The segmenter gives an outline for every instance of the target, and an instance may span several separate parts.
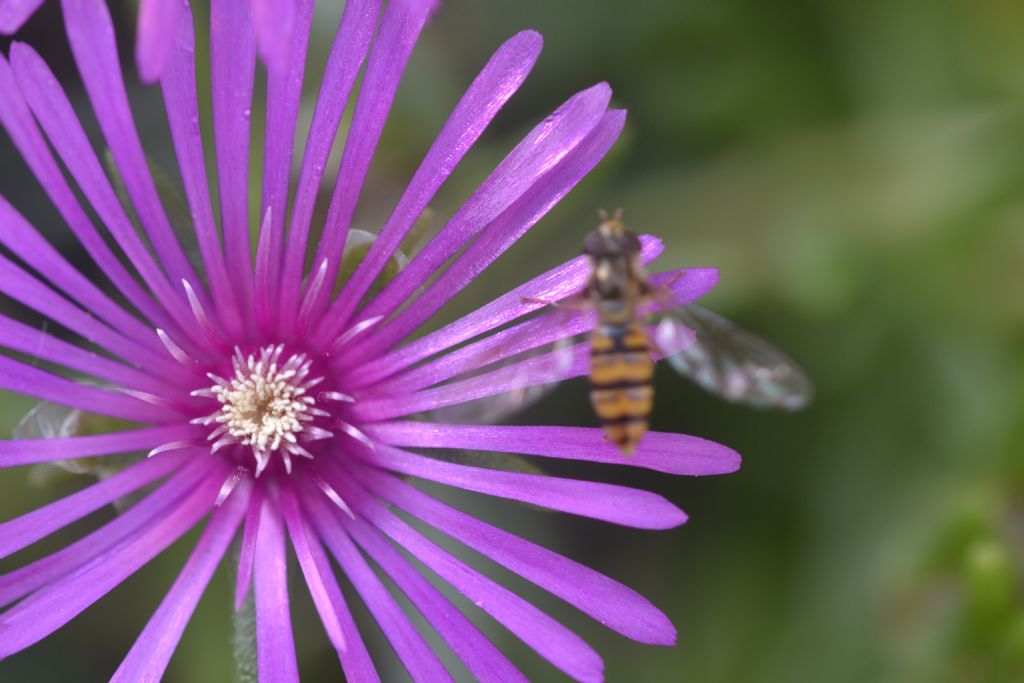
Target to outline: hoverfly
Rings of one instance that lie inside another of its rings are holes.
[[[640,260],[640,238],[623,226],[621,210],[611,217],[600,211],[601,224],[585,238],[583,249],[591,270],[582,291],[558,301],[524,298],[523,303],[544,304],[556,309],[545,315],[575,316],[561,339],[547,344],[532,345],[527,341],[511,342],[528,351],[506,359],[507,366],[489,372],[511,389],[466,403],[434,411],[433,418],[443,421],[498,421],[538,400],[566,377],[581,374],[579,365],[589,356],[591,400],[606,435],[626,455],[631,455],[646,431],[648,418],[653,406],[653,355],[664,357],[676,371],[709,392],[731,402],[759,409],[795,411],[803,408],[813,396],[813,385],[798,364],[770,343],[706,309],[693,304],[677,304],[671,286],[680,275],[649,279]],[[519,384],[504,377],[518,368],[522,375]],[[578,318],[590,313],[589,323]],[[589,341],[580,333],[589,330]]]

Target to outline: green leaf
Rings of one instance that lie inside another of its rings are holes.
[[[333,293],[337,294],[341,287],[352,275],[363,260],[378,236],[363,230],[351,229],[347,238],[344,251]],[[371,298],[378,293],[408,264],[408,260],[401,251],[396,250],[368,291],[366,297]]]

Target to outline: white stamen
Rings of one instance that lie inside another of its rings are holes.
[[[193,441],[174,441],[172,442],[168,442],[154,448],[147,453],[147,458],[155,456],[161,453],[196,445]]]
[[[128,389],[118,388],[120,392],[146,402],[160,406],[165,406],[169,404],[168,400],[162,397],[150,393]]]
[[[247,471],[242,467],[236,467],[227,477],[222,486],[215,501],[215,506],[220,506],[229,496],[246,475]]]
[[[367,447],[371,450],[375,451],[376,447],[373,441],[364,433],[356,427],[340,419],[336,421],[337,425],[347,434]]]
[[[375,325],[383,319],[383,316],[375,316],[361,321],[351,327],[334,341],[330,348],[330,354],[336,353],[342,347],[365,330]]]
[[[326,400],[351,403],[355,402],[354,397],[339,392],[331,391],[320,393],[320,398]]]
[[[279,344],[262,348],[259,353],[246,356],[236,347],[232,360],[234,375],[227,380],[211,373],[207,375],[214,384],[204,394],[222,403],[220,409],[211,415],[193,419],[193,423],[218,426],[207,437],[212,441],[211,452],[231,444],[249,446],[256,461],[256,477],[268,466],[273,453],[278,452],[287,472],[292,472],[292,456],[312,459],[313,455],[299,443],[319,440],[334,436],[331,432],[311,424],[315,417],[330,416],[327,412],[315,407],[316,400],[307,392],[322,381],[322,377],[309,378],[312,362],[303,354],[289,356],[282,362],[284,346]]]
[[[326,277],[328,265],[328,261],[325,257],[321,262],[313,279],[309,284],[302,302],[300,308],[298,319],[301,325],[305,326],[312,312],[313,306],[319,294],[323,287]]]
[[[321,440],[333,437],[334,433],[315,426],[311,426],[306,429],[306,441],[312,441]]]
[[[186,279],[182,279],[181,282],[186,294],[187,300],[195,318],[202,328],[211,336],[219,340],[223,339],[209,318],[199,299],[190,283]]]
[[[351,509],[330,484],[319,475],[315,470],[311,470],[308,475],[318,488],[320,488],[331,501],[347,514],[350,518],[355,519],[355,515]]]
[[[191,366],[193,362],[190,356],[177,345],[164,330],[156,327],[156,332],[160,340],[174,359],[184,366]]]

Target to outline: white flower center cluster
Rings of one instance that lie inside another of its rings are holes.
[[[213,414],[193,421],[205,425],[219,424],[207,438],[214,441],[211,449],[213,453],[225,445],[236,444],[250,447],[257,462],[257,476],[266,468],[273,453],[280,452],[287,470],[291,472],[291,456],[314,457],[300,443],[332,437],[332,433],[310,424],[316,417],[330,414],[316,407],[316,398],[308,392],[322,381],[323,377],[309,378],[312,361],[303,354],[291,355],[284,363],[280,362],[285,346],[279,345],[262,348],[257,356],[244,356],[237,346],[232,360],[234,376],[227,380],[211,373],[207,376],[215,382],[211,388],[194,393],[216,399],[223,405]]]

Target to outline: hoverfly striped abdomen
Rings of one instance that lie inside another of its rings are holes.
[[[631,456],[648,427],[648,419],[653,403],[653,364],[646,334],[640,323],[635,320],[625,325],[600,324],[591,335],[591,401],[607,437],[617,445],[624,454]]]

